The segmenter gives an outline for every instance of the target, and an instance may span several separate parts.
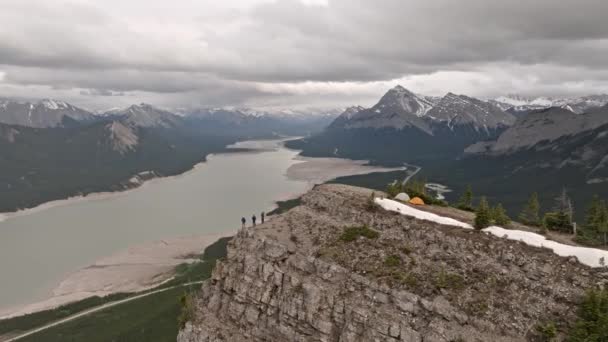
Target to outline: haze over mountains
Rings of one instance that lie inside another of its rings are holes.
[[[240,140],[312,134],[320,131],[333,120],[337,112],[316,113],[311,115],[295,112],[257,112],[233,109],[206,109],[194,110],[178,114],[143,103],[95,114],[62,101],[44,100],[33,102],[18,101],[5,99],[0,102],[0,167],[3,171],[0,177],[0,212],[29,207],[51,200],[93,192],[119,190],[139,185],[138,175],[170,175],[182,173],[203,160],[210,153],[225,151],[225,146]]]
[[[578,114],[583,113],[592,108],[604,106],[604,105],[608,104],[608,95],[604,94],[600,95],[592,95],[579,97],[565,98],[558,98],[544,97],[532,98],[511,94],[513,95],[502,96],[489,101],[495,104],[503,110],[517,114],[518,113],[526,113],[533,110],[537,110],[552,107],[560,107]]]
[[[375,163],[394,166],[410,162],[429,165],[424,170],[430,175],[440,177],[431,166],[449,162],[463,173],[473,175],[468,168],[491,161],[508,169],[494,172],[499,175],[515,172],[532,174],[540,169],[550,167],[562,172],[576,173],[583,183],[603,184],[607,178],[604,142],[608,118],[606,106],[608,96],[600,95],[566,99],[529,99],[519,96],[505,96],[490,100],[483,100],[450,92],[443,97],[421,96],[399,85],[387,91],[376,104],[369,108],[358,106],[348,108],[339,115],[337,110],[313,111],[270,111],[247,108],[215,108],[181,109],[173,112],[144,103],[95,114],[62,101],[50,100],[27,102],[5,99],[0,102],[0,143],[5,152],[1,160],[13,169],[11,178],[5,175],[4,186],[15,190],[36,187],[32,184],[45,177],[39,170],[45,170],[51,165],[43,155],[66,151],[76,144],[81,148],[59,167],[123,163],[118,169],[132,162],[116,180],[108,181],[106,185],[120,183],[134,174],[145,171],[155,171],[160,174],[173,173],[189,165],[206,153],[220,149],[227,143],[241,139],[262,138],[277,136],[308,136],[301,140],[289,142],[288,147],[302,149],[304,155],[368,159]],[[163,159],[165,154],[175,154],[180,165],[167,169],[150,161]],[[459,184],[479,182],[480,178],[460,177]],[[183,156],[175,151],[190,151]],[[24,161],[17,156],[27,156]],[[20,206],[27,205],[27,199]]]

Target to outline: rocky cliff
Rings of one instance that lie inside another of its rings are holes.
[[[204,284],[196,297],[194,316],[179,333],[178,342],[301,341],[524,341],[536,339],[537,325],[552,321],[562,333],[573,323],[577,303],[586,289],[604,285],[608,276],[604,271],[585,267],[572,258],[561,258],[546,250],[468,230],[445,226],[390,213],[368,205],[370,190],[338,185],[323,185],[302,197],[302,204],[256,228],[241,231],[231,242],[227,258],[218,264],[211,279]]]

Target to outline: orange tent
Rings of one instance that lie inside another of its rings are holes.
[[[409,202],[410,204],[415,205],[425,205],[424,201],[421,198],[417,197],[413,197]]]

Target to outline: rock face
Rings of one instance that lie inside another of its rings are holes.
[[[106,116],[112,115],[122,117],[121,121],[130,126],[135,127],[174,127],[179,123],[180,119],[178,116],[165,110],[160,109],[148,104],[143,103],[139,105],[133,105],[123,110],[116,110],[105,113]]]
[[[513,125],[516,119],[513,115],[503,111],[498,107],[490,103],[466,96],[448,93],[444,98],[428,112],[427,116],[433,119],[446,124],[450,128],[461,125],[471,125],[473,129],[487,131],[492,129],[505,128]]]
[[[443,128],[452,130],[460,126],[469,126],[475,131],[485,131],[486,135],[495,130],[509,127],[515,122],[515,118],[512,114],[504,112],[494,104],[466,96],[449,93],[442,98],[432,98],[418,95],[400,86],[396,86],[385,94],[376,105],[369,109],[357,108],[350,108],[342,115],[336,119],[329,128],[359,129],[364,128],[387,128],[401,129],[409,127],[418,129],[430,135],[434,135]]]
[[[577,301],[587,288],[603,284],[607,275],[579,264],[574,260],[558,257],[549,251],[494,237],[475,231],[467,231],[389,213],[366,206],[371,190],[338,185],[323,185],[302,197],[302,205],[276,217],[255,229],[243,230],[230,243],[227,259],[218,263],[210,280],[204,283],[197,297],[194,317],[179,333],[178,342],[301,341],[526,341],[534,338],[537,324],[553,320],[561,329],[572,323]],[[380,234],[376,237],[343,239],[344,227],[367,225]]]
[[[510,152],[524,148],[529,148],[543,141],[551,142],[563,137],[573,136],[583,132],[592,130],[603,125],[608,124],[608,106],[594,110],[587,114],[575,114],[565,109],[557,108],[553,108],[532,113],[521,119],[514,125],[504,132],[497,140],[492,149],[493,152],[501,153]]]
[[[368,109],[363,109],[349,115],[346,121],[343,116],[340,121],[345,129],[370,128],[377,128],[388,127],[397,129],[401,129],[405,127],[413,127],[421,130],[429,134],[433,134],[429,125],[423,118],[428,111],[433,107],[433,103],[422,96],[417,95],[406,89],[400,86],[396,86],[388,91],[380,100],[377,104]],[[337,127],[337,122],[332,125]]]
[[[139,138],[132,128],[126,126],[118,121],[114,121],[106,126],[110,136],[109,137],[112,148],[116,151],[122,154],[135,150],[139,142]]]

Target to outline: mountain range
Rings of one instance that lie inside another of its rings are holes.
[[[592,95],[579,97],[563,98],[542,97],[532,98],[526,97],[519,95],[513,94],[499,97],[488,101],[495,104],[503,110],[508,111],[514,114],[524,114],[534,110],[544,109],[552,107],[560,107],[575,113],[580,114],[588,111],[588,109],[605,106],[608,102],[608,95],[604,94],[600,95]]]
[[[0,101],[0,167],[3,171],[0,176],[0,212],[9,211],[31,207],[47,201],[94,192],[119,190],[139,185],[136,175],[171,175],[180,173],[203,161],[208,154],[224,151],[225,146],[240,140],[311,134],[320,131],[334,119],[337,113],[328,112],[311,115],[295,112],[260,112],[232,109],[207,109],[183,111],[178,114],[143,103],[95,114],[65,102],[47,99],[34,102],[27,102],[4,99]]]
[[[286,143],[288,147],[302,150],[303,155],[367,159],[376,164],[391,165],[414,163],[424,167],[421,175],[442,181],[455,189],[451,196],[455,196],[465,184],[473,184],[489,196],[501,200],[511,210],[520,204],[523,193],[537,189],[547,201],[560,187],[572,188],[573,196],[586,200],[593,193],[608,193],[608,140],[608,105],[604,104],[606,96],[588,96],[575,99],[527,99],[513,95],[485,101],[464,95],[449,93],[440,98],[420,95],[399,86],[389,90],[371,109],[358,106],[348,108],[339,115],[336,111],[320,111],[309,114],[295,111],[263,111],[250,109],[222,108],[183,109],[174,113],[145,103],[95,114],[62,101],[48,100],[25,102],[4,99],[0,101],[0,164],[4,171],[0,178],[0,188],[7,189],[0,196],[0,211],[13,210],[72,195],[121,187],[135,174],[150,171],[160,175],[174,174],[187,169],[204,158],[206,154],[223,150],[225,145],[237,140],[289,136],[306,136]],[[513,179],[527,186],[512,190]]]
[[[16,125],[40,128],[55,127],[64,124],[66,120],[85,121],[89,121],[94,119],[94,115],[90,112],[72,105],[66,102],[46,99],[35,102],[24,102],[7,99],[0,99],[0,122],[11,125]]]
[[[544,204],[548,204],[564,186],[578,202],[586,202],[595,194],[608,196],[608,106],[604,102],[604,96],[589,96],[578,99],[543,101],[538,99],[525,102],[523,98],[511,97],[485,101],[466,96],[449,93],[437,101],[430,101],[425,97],[398,86],[388,91],[372,108],[350,108],[341,115],[324,131],[316,135],[289,142],[287,146],[303,150],[302,154],[310,156],[336,156],[355,159],[366,159],[376,164],[391,165],[413,163],[423,167],[420,176],[444,183],[456,190],[448,195],[448,200],[455,200],[466,184],[472,185],[492,200],[503,202],[509,211],[516,212],[531,192],[538,191]],[[526,113],[521,109],[528,105]],[[385,184],[377,184],[381,189]]]
[[[482,140],[488,140],[496,137],[516,121],[516,117],[491,103],[463,95],[449,93],[438,99],[416,94],[400,86],[390,89],[372,108],[352,107],[339,116],[325,131],[312,137],[288,143],[290,147],[302,149],[304,154],[312,156],[324,156],[328,155],[366,159],[385,164],[399,164],[407,161],[411,162],[417,159],[438,158],[446,158],[456,155],[470,145]]]

